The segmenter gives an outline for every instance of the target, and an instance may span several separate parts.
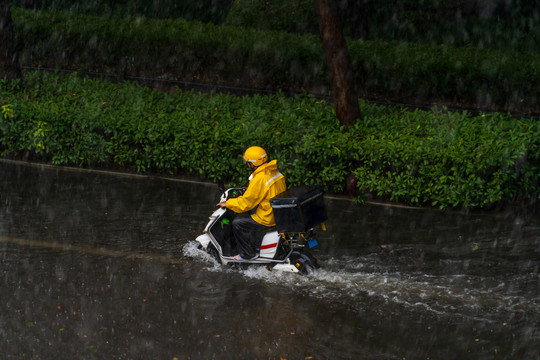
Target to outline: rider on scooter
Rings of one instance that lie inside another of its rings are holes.
[[[284,176],[277,170],[277,160],[268,161],[268,157],[266,152],[263,148],[256,146],[252,146],[246,150],[243,157],[252,171],[248,187],[242,196],[218,203],[217,206],[226,207],[237,213],[243,213],[257,207],[256,211],[250,216],[238,216],[232,221],[233,233],[237,242],[239,254],[234,257],[236,261],[240,262],[257,258],[264,234],[276,225],[272,208],[269,200],[275,196],[286,190],[286,184]]]

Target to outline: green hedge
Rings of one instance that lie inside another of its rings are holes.
[[[305,89],[310,92],[325,93],[330,86],[319,36],[269,31],[167,19],[163,20],[129,17],[121,18],[80,15],[67,12],[35,11],[13,9],[13,15],[17,33],[25,40],[21,56],[24,65],[75,69],[79,71],[103,71],[119,76],[150,76],[175,79],[217,82],[275,89],[294,90]],[[358,86],[363,94],[376,93],[394,97],[423,99],[442,98],[450,101],[481,105],[487,108],[538,109],[540,96],[540,58],[534,53],[447,46],[422,45],[402,42],[366,41],[349,41],[350,52]]]
[[[539,6],[533,2],[513,1],[498,1],[494,2],[461,0],[339,0],[342,21],[346,35],[353,38],[378,39],[387,41],[396,40],[435,45],[442,44],[459,46],[490,47],[536,52],[540,51]],[[77,13],[102,16],[141,16],[151,18],[178,18],[253,28],[263,30],[318,33],[318,20],[313,0],[155,0],[151,1],[139,0],[44,0],[40,1],[11,0],[15,6],[36,8],[42,10],[71,11]]]
[[[318,33],[318,18],[316,13],[314,0],[276,0],[270,1],[234,0],[230,9],[224,22],[227,25],[237,26],[257,29],[262,30],[275,30],[291,32],[305,32]]]
[[[533,53],[518,53],[493,49],[478,49],[470,47],[432,46],[411,43],[374,41],[367,42],[357,41],[350,43],[349,48],[355,71],[359,78],[358,82],[367,92],[374,91],[404,97],[411,96],[423,98],[447,99],[458,103],[463,100],[477,104],[484,108],[491,108],[495,105],[519,108],[523,104],[538,111],[540,90],[540,58]]]
[[[482,48],[494,48],[536,52],[540,51],[539,6],[533,2],[503,1],[494,2],[462,0],[338,0],[345,35],[354,38],[390,41],[395,40],[434,45],[472,46]],[[318,33],[318,20],[313,0],[235,0],[226,17],[225,24],[268,30]]]
[[[529,119],[515,119],[499,114],[475,116],[436,110],[411,112],[395,107],[381,107],[362,102],[361,109],[366,118],[349,129],[341,129],[332,106],[309,95],[301,95],[291,98],[283,95],[242,97],[222,94],[204,95],[178,90],[174,93],[154,91],[131,82],[117,84],[70,75],[65,77],[31,72],[22,83],[0,82],[0,104],[2,111],[0,122],[0,157],[27,158],[59,165],[126,168],[143,172],[190,175],[214,181],[221,180],[243,185],[248,174],[240,156],[245,148],[255,144],[263,146],[279,163],[290,185],[321,183],[330,192],[343,193],[348,182],[355,178],[360,199],[371,196],[409,204],[448,207],[484,207],[521,198],[539,197],[540,184],[540,123]]]
[[[81,71],[104,71],[121,77],[125,75],[140,76],[153,76],[171,79],[222,81],[273,87],[283,84],[290,87],[309,86],[324,78],[322,67],[323,58],[321,46],[314,35],[305,37],[279,32],[266,32],[187,21],[180,19],[169,19],[161,20],[131,17],[121,18],[108,18],[68,13],[70,12],[32,11],[14,9],[13,14],[16,30],[25,40],[21,58],[25,65],[74,69]]]
[[[42,0],[38,1],[20,0],[12,0],[12,3],[21,7],[32,7],[40,10],[67,11],[92,15],[105,16],[124,16],[127,14],[134,16],[141,16],[153,18],[181,18],[189,20],[196,20],[221,24],[227,15],[230,7],[233,0],[154,0],[150,1],[144,0],[94,0],[90,1],[84,0]]]

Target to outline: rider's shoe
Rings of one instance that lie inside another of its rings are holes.
[[[259,257],[259,255],[255,255],[254,257],[250,258],[244,258],[239,254],[233,257],[236,262],[243,262],[253,260]]]

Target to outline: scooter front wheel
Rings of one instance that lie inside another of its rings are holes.
[[[221,262],[218,251],[214,245],[213,244],[209,244],[207,247],[206,252],[215,260],[219,263],[221,263]]]

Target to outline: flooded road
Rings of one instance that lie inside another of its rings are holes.
[[[242,270],[218,266],[192,242],[202,232],[219,194],[215,185],[97,172],[91,172],[0,162],[0,348],[3,359],[464,359],[540,359],[540,279],[540,211],[539,206],[498,212],[468,214],[356,204],[327,196],[328,231],[319,235],[319,246],[312,251],[323,267],[311,276],[270,272],[257,266]]]

